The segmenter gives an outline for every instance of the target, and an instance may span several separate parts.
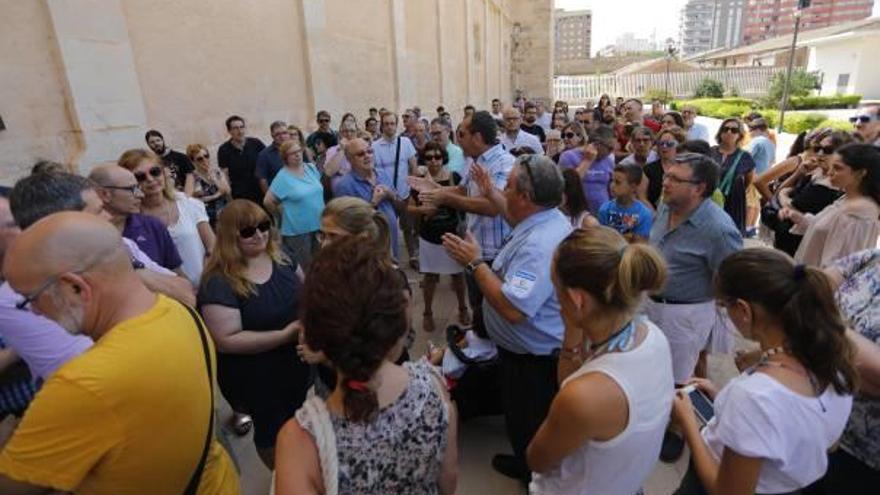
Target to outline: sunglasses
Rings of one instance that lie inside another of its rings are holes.
[[[812,148],[815,153],[822,153],[826,155],[831,155],[836,151],[836,147],[832,145],[823,146],[817,145],[813,145]]]
[[[196,161],[204,161],[209,159],[209,155],[208,154],[205,154],[197,156],[195,158]]]
[[[576,133],[571,132],[567,132],[563,134],[563,137],[567,139],[572,139],[578,136]]]
[[[864,115],[857,115],[859,116],[849,117],[849,122],[854,124],[856,123],[865,124],[872,121],[877,120],[878,116]]]
[[[438,154],[426,154],[425,156],[425,160],[428,161],[438,160],[442,160],[442,155]]]
[[[676,148],[678,145],[677,141],[672,141],[665,140],[661,141],[657,141],[657,146],[660,148],[671,149]]]
[[[318,123],[329,123],[330,121],[330,119],[322,118],[324,119],[318,119]]]
[[[251,226],[245,227],[239,230],[239,236],[243,239],[248,239],[254,237],[258,231],[265,233],[269,231],[272,225],[271,220],[266,220],[261,222],[255,226]]]
[[[726,127],[722,127],[721,132],[724,133],[724,132],[740,134],[740,129],[739,127],[725,126]]]
[[[149,169],[147,173],[141,172],[135,172],[134,175],[138,183],[141,183],[147,180],[148,176],[147,174],[152,177],[157,178],[162,175],[162,168],[159,166],[154,166]]]

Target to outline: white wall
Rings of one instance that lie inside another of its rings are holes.
[[[860,94],[866,99],[873,99],[880,98],[880,66],[877,62],[876,50],[880,41],[879,35],[838,40],[830,40],[821,44],[811,47],[808,65],[808,70],[820,70],[824,75],[820,95],[832,95],[837,93],[854,94]],[[849,74],[849,82],[845,89],[837,87],[840,74]]]

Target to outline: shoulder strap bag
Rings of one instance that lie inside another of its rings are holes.
[[[198,329],[207,370],[208,382],[211,400],[211,406],[209,409],[208,426],[205,440],[201,456],[196,468],[191,477],[184,492],[184,495],[196,495],[204,469],[207,456],[213,436],[214,420],[214,386],[213,371],[211,365],[210,352],[207,339],[206,331],[201,319],[191,307],[184,305],[187,310],[195,322]]]

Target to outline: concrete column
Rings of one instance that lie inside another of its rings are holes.
[[[435,0],[435,4],[436,8],[435,12],[436,22],[435,22],[437,34],[436,43],[436,49],[438,73],[438,88],[439,102],[445,105],[448,104],[448,98],[445,89],[445,85],[444,81],[446,73],[446,63],[444,55],[444,49],[445,40],[442,20],[446,18],[446,7],[445,0]]]
[[[327,64],[315,63],[321,60],[322,41],[326,27],[326,7],[325,0],[300,0],[299,5],[301,10],[300,17],[302,24],[299,29],[301,49],[303,53],[304,65],[303,82],[306,87],[307,100],[309,107],[307,112],[309,116],[313,116],[319,108],[324,109],[330,104],[334,104],[333,99],[324,85],[320,84],[321,79],[330,76],[327,70]]]
[[[121,150],[144,144],[144,133],[148,126],[142,92],[136,70],[125,18],[120,0],[46,0],[60,55],[61,68],[68,95],[73,131],[80,134],[84,152],[73,160],[81,173],[86,173],[96,164],[117,159]]]
[[[489,96],[489,66],[487,54],[489,50],[489,46],[488,42],[489,38],[488,32],[489,26],[489,0],[482,0],[483,2],[482,28],[481,32],[482,38],[482,47],[485,55],[482,57],[483,67],[483,88],[481,88],[483,93],[482,103],[485,107],[489,107],[492,97]]]
[[[391,41],[393,62],[393,79],[395,100],[394,105],[398,112],[403,111],[405,105],[411,105],[413,98],[411,89],[412,85],[406,82],[413,80],[407,77],[410,71],[406,59],[406,23],[403,0],[390,0]]]
[[[466,75],[466,101],[470,104],[477,106],[474,97],[476,93],[473,86],[474,77],[473,75],[474,69],[473,65],[474,61],[473,22],[471,11],[471,4],[472,0],[462,0],[464,7],[465,26],[464,33],[465,38],[466,58],[464,62]]]

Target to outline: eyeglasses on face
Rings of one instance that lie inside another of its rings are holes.
[[[243,239],[247,239],[251,238],[255,236],[258,230],[264,233],[269,231],[273,223],[269,220],[266,220],[259,223],[255,226],[244,227],[239,230],[239,236]]]
[[[815,153],[819,153],[827,155],[831,155],[836,151],[836,147],[833,145],[822,146],[820,145],[813,145],[812,148]]]
[[[681,178],[671,174],[663,174],[663,180],[678,184],[684,183],[691,184],[700,184],[700,181],[692,179],[687,179]]]
[[[373,155],[374,152],[373,152],[372,148],[364,148],[366,149],[353,153],[353,156],[361,158],[365,157],[367,155]]]
[[[573,139],[579,135],[573,132],[567,132],[563,134],[563,137],[567,139]]]
[[[51,276],[41,285],[35,290],[26,296],[14,306],[19,310],[24,310],[40,297],[40,295],[53,285],[59,281],[61,276],[65,273],[70,273],[78,275],[81,275],[89,270],[101,260],[97,260],[86,267],[78,270],[70,271],[57,274]]]
[[[136,184],[135,185],[123,186],[109,185],[105,185],[99,186],[105,189],[125,191],[128,191],[130,194],[135,195],[140,191],[140,187]]]
[[[721,132],[724,133],[732,133],[739,134],[741,129],[737,126],[725,126],[721,128]]]
[[[859,115],[855,116],[849,118],[850,123],[854,124],[858,123],[861,124],[865,124],[879,119],[880,115]]]
[[[195,158],[196,161],[205,161],[209,159],[209,155],[208,153],[204,153],[197,156]]]
[[[676,141],[664,140],[656,142],[659,148],[670,149],[676,148],[678,146],[678,142]]]
[[[425,155],[425,160],[428,161],[441,160],[442,162],[442,155],[440,154],[431,153]]]
[[[332,121],[328,118],[321,118],[316,121],[320,124],[330,123]]]
[[[162,174],[162,168],[157,165],[150,168],[146,173],[139,171],[133,173],[138,183],[146,182],[148,175],[158,179]]]

